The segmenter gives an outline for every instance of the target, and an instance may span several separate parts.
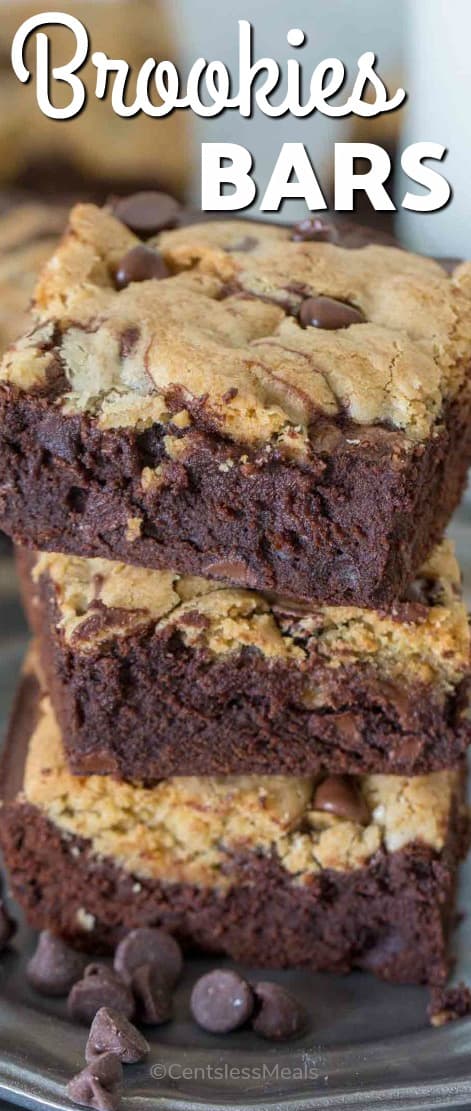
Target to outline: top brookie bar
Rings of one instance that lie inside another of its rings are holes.
[[[443,531],[460,497],[471,452],[471,330],[470,265],[464,264],[451,277],[435,262],[389,246],[340,244],[338,231],[316,222],[290,229],[233,220],[162,231],[144,246],[131,229],[148,238],[168,220],[142,196],[108,211],[80,205],[72,213],[68,233],[39,280],[32,330],[5,356],[0,377],[0,524],[22,544],[219,578],[247,587],[339,604],[382,605],[401,595]]]

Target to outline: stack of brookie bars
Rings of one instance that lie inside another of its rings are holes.
[[[340,970],[364,967],[387,979],[441,984],[446,977],[458,862],[466,850],[465,757],[471,734],[468,694],[470,640],[458,566],[443,533],[462,492],[471,452],[471,264],[448,273],[436,262],[311,219],[292,229],[235,221],[181,225],[174,206],[142,194],[104,209],[76,206],[64,238],[39,279],[29,331],[4,357],[0,385],[0,524],[22,548],[18,562],[36,644],[25,667],[4,757],[0,836],[14,892],[31,922],[85,948],[111,947],[129,927],[160,925],[189,945],[260,966]]]

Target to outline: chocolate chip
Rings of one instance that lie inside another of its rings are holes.
[[[158,251],[143,244],[139,244],[127,252],[119,262],[115,272],[115,280],[116,288],[120,290],[125,288],[134,282],[141,282],[154,279],[159,280],[167,278],[170,273],[162,256]]]
[[[82,1071],[72,1078],[67,1087],[67,1093],[70,1099],[75,1103],[94,1108],[98,1111],[115,1111],[119,1105],[120,1085],[122,1078],[122,1066],[118,1057],[112,1053],[105,1053],[87,1065]]]
[[[92,1022],[86,1047],[85,1055],[87,1062],[91,1062],[104,1053],[111,1053],[116,1055],[123,1063],[128,1064],[136,1063],[146,1057],[150,1050],[149,1044],[133,1024],[122,1014],[113,1008],[101,1007],[97,1012]]]
[[[181,210],[180,206],[176,200],[167,194],[155,191],[144,191],[122,198],[111,198],[110,206],[114,216],[136,234],[143,238],[148,238],[164,230],[174,228],[178,223]]]
[[[279,1041],[286,1040],[301,1032],[305,1028],[307,1019],[304,1009],[296,998],[275,982],[259,982],[254,986],[256,1012],[252,1022],[252,1027],[256,1033],[268,1039]]]
[[[328,812],[351,821],[366,825],[370,822],[370,814],[365,800],[355,781],[344,775],[330,775],[317,788],[314,795],[313,804],[314,809]]]
[[[134,996],[137,1020],[146,1025],[159,1025],[170,1020],[172,1016],[172,993],[168,980],[159,971],[156,965],[146,964],[139,967],[133,972],[131,984]]]
[[[74,984],[69,994],[67,1006],[70,1017],[75,1020],[84,1023],[90,1023],[94,1018],[98,1010],[103,1006],[109,1007],[122,1013],[127,1018],[132,1017],[134,1010],[134,1002],[131,990],[118,974],[106,965],[98,963],[87,966],[83,978]]]
[[[39,993],[49,996],[66,996],[71,988],[82,976],[87,963],[87,957],[67,946],[60,938],[56,937],[49,931],[45,930],[40,934],[35,952],[27,966],[26,974],[29,982]]]
[[[336,242],[338,236],[336,228],[333,225],[326,222],[320,217],[307,217],[294,225],[291,237],[292,241],[297,242]]]
[[[231,970],[216,969],[200,978],[196,983],[191,994],[190,1006],[193,1017],[200,1027],[212,1033],[227,1033],[240,1027],[251,1017],[254,1006],[254,998],[251,986],[240,976]]]
[[[16,924],[13,918],[9,914],[3,902],[0,899],[0,953],[7,947],[16,930]]]
[[[423,754],[424,742],[418,737],[411,737],[398,740],[394,745],[394,749],[395,763],[401,764],[407,775],[413,774],[418,770],[416,767],[419,757]]]
[[[135,928],[127,934],[117,946],[114,958],[114,968],[126,981],[130,980],[135,969],[146,964],[152,964],[156,966],[162,978],[166,979],[170,986],[174,985],[180,977],[183,967],[183,957],[180,947],[175,939],[170,935],[156,928]]]
[[[324,296],[310,297],[303,301],[298,312],[298,320],[302,327],[306,328],[311,326],[326,330],[337,330],[345,328],[353,324],[365,323],[365,318],[362,312],[350,303]]]

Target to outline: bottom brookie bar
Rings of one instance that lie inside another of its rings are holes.
[[[412,778],[379,775],[351,778],[239,777],[166,779],[142,786],[99,776],[73,777],[66,766],[62,740],[48,696],[41,691],[31,661],[25,672],[9,734],[3,768],[3,805],[0,815],[1,841],[14,893],[34,928],[47,928],[85,949],[109,948],[131,926],[161,925],[188,945],[227,955],[249,964],[342,971],[355,967],[366,968],[389,980],[442,984],[448,971],[447,941],[453,917],[457,865],[466,848],[465,772],[463,768]]]

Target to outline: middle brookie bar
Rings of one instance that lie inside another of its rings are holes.
[[[67,767],[61,737],[48,696],[40,694],[32,670],[25,672],[10,730],[3,767],[0,837],[14,892],[34,928],[47,928],[84,948],[111,947],[129,927],[161,925],[186,943],[254,965],[293,966],[340,971],[360,966],[390,980],[441,983],[448,973],[447,944],[453,917],[457,864],[466,847],[465,767],[409,779],[397,776],[329,777],[175,777],[144,786],[101,776],[73,777]]]
[[[290,601],[167,571],[152,571],[98,559],[20,552],[19,562],[29,612],[41,646],[42,663],[62,730],[70,769],[77,773],[114,773],[123,777],[149,779],[169,775],[276,774],[316,774],[320,771],[419,774],[455,765],[471,741],[469,702],[470,629],[461,595],[459,570],[450,542],[443,542],[434,552],[403,600],[387,612],[354,607],[296,606]]]

